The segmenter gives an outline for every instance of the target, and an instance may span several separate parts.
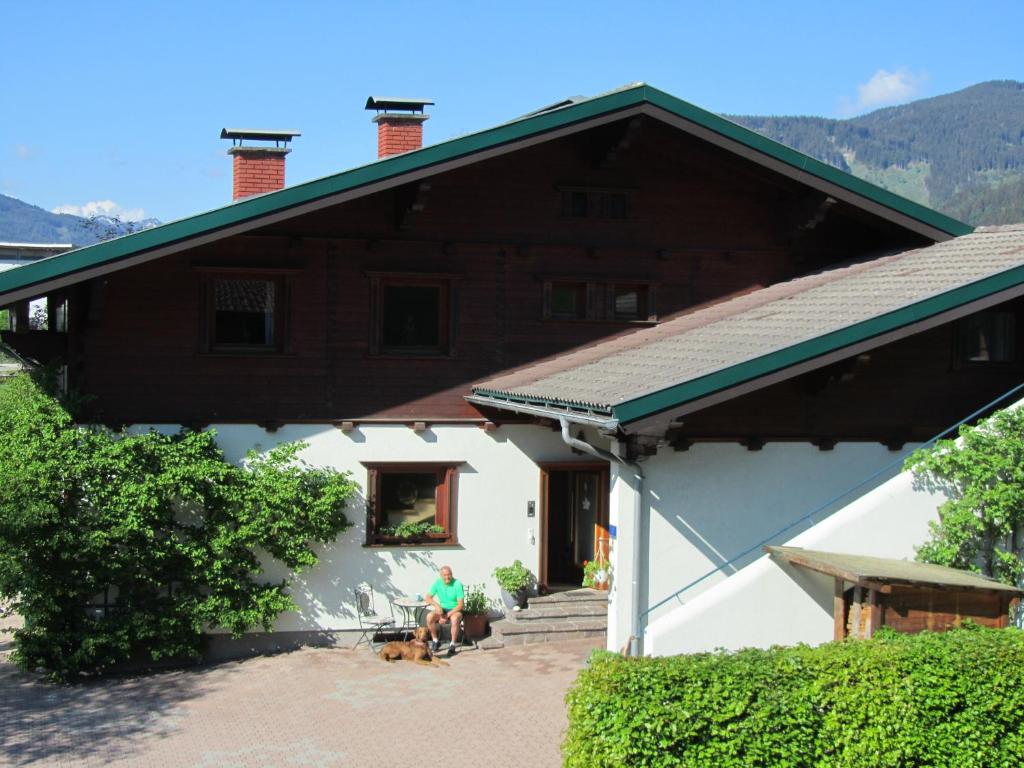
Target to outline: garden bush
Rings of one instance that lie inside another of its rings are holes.
[[[971,627],[938,634],[900,635],[885,632],[871,640],[852,640],[811,648],[805,646],[638,659],[598,651],[567,694],[569,726],[563,752],[567,768],[608,768],[624,766],[788,767],[809,766],[872,768],[926,766],[981,768],[1024,765],[1024,632]]]
[[[269,557],[286,564],[292,573],[318,563],[312,543],[331,541],[349,525],[343,510],[357,487],[345,473],[306,466],[298,458],[302,443],[282,444],[263,454],[251,453],[240,466],[226,461],[211,432],[183,431],[176,435],[120,433],[76,425],[69,411],[28,376],[22,374],[0,384],[0,601],[9,601],[25,622],[15,634],[14,660],[26,668],[42,667],[59,680],[126,662],[198,656],[204,632],[223,627],[236,636],[256,626],[269,630],[277,615],[294,607],[286,579],[268,583],[262,576],[262,560]]]

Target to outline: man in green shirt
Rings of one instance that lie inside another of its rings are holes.
[[[435,653],[439,650],[439,625],[451,623],[451,642],[448,649],[448,656],[455,655],[461,626],[461,619],[465,596],[463,584],[453,577],[451,566],[445,565],[440,568],[439,577],[428,590],[427,599],[430,609],[427,616],[427,625],[432,638],[431,651]]]

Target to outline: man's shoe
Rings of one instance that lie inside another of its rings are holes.
[[[430,641],[430,648],[431,652],[436,654],[440,648],[440,641],[436,639]]]
[[[451,657],[452,656],[456,655],[457,651],[456,646],[453,644],[449,644],[448,649],[447,656]]]

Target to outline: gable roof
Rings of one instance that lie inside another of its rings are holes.
[[[765,551],[773,557],[800,567],[838,577],[856,584],[861,583],[913,585],[1006,592],[1019,595],[1024,594],[1022,590],[976,573],[937,565],[893,559],[809,550],[798,547],[774,546],[764,546]]]
[[[588,99],[565,101],[501,125],[342,172],[254,197],[144,231],[80,249],[0,274],[0,304],[36,297],[56,288],[341,202],[429,176],[436,173],[635,114],[647,114],[843,200],[939,241],[970,232],[972,227],[871,184],[644,83],[638,83]]]
[[[613,426],[634,422],[666,410],[687,406],[687,413],[775,381],[938,324],[1024,292],[1024,225],[980,228],[972,234],[941,243],[825,271],[775,285],[679,317],[661,324],[538,363],[474,386],[471,403],[515,410],[517,405],[549,412],[552,416],[579,415]]]

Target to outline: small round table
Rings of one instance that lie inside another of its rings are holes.
[[[403,613],[403,624],[400,629],[406,636],[412,630],[410,629],[421,625],[423,613],[430,603],[422,599],[417,600],[416,598],[403,596],[395,599],[392,604],[402,609]]]

